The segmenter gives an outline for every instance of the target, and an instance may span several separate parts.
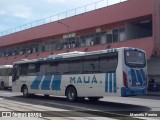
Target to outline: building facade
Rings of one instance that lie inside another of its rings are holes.
[[[160,0],[129,0],[124,2],[118,3],[114,5],[108,6],[88,12],[83,13],[78,15],[52,22],[42,25],[19,31],[11,34],[1,35],[0,40],[0,65],[12,64],[16,61],[24,59],[32,59],[48,57],[50,55],[67,52],[78,51],[86,51],[84,52],[99,50],[121,47],[134,47],[142,49],[147,52],[148,66],[148,71],[149,77],[155,77],[156,81],[160,83]]]

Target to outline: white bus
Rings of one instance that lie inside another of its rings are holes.
[[[0,88],[3,89],[12,87],[12,73],[13,65],[1,65],[0,68]]]
[[[31,94],[39,94],[59,96],[66,96],[68,101],[74,101],[78,98],[83,98],[87,97],[90,100],[97,100],[105,96],[110,96],[108,95],[117,96],[128,96],[146,94],[147,90],[147,69],[146,56],[144,51],[136,48],[118,48],[114,49],[103,50],[90,52],[74,52],[66,53],[50,56],[47,58],[43,58],[31,60],[27,60],[19,61],[14,64],[12,87],[13,92],[22,92],[23,96],[27,96]]]

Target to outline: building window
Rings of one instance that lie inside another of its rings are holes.
[[[119,30],[118,29],[114,29],[113,32],[113,42],[118,42],[118,35],[119,37],[118,32]]]
[[[85,36],[81,36],[80,39],[80,46],[82,47],[86,46],[85,41]]]
[[[75,37],[71,37],[70,39],[69,37],[69,48],[75,48],[75,42],[76,44],[75,39],[76,41]]]
[[[125,41],[126,40],[125,33],[125,28],[120,28],[119,31],[119,41]]]
[[[112,43],[113,39],[112,41],[113,38],[112,31],[108,32],[106,34],[107,43]]]
[[[48,43],[48,51],[51,51],[56,50],[56,45],[58,41],[58,39],[54,39],[53,41],[49,42]]]
[[[101,44],[105,44],[106,42],[106,32],[102,32],[101,35]]]
[[[91,35],[87,35],[85,38],[86,44],[85,46],[90,46],[94,44],[94,43],[93,39]]]
[[[81,43],[80,42],[80,37],[76,37],[75,46],[76,47],[80,47]]]
[[[95,42],[94,41],[95,46],[96,44],[100,44],[101,40],[100,41],[101,37],[101,33],[99,32],[100,33],[96,33]]]
[[[64,43],[63,39],[59,39],[56,44],[56,50],[60,50],[64,48]]]

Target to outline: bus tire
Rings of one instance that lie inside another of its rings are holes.
[[[77,92],[75,88],[73,87],[69,87],[68,89],[67,87],[66,95],[67,99],[69,102],[73,102],[77,100]]]
[[[96,102],[102,97],[88,97],[88,99],[92,102]]]
[[[27,86],[25,86],[27,85],[23,86],[22,91],[24,97],[28,97],[29,95]]]
[[[5,89],[4,82],[2,80],[1,85],[0,89],[1,88],[3,91]]]

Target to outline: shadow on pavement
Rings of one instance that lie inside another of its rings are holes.
[[[88,100],[83,100],[76,102],[67,102],[66,98],[58,97],[49,97],[34,95],[34,96],[27,98],[25,98],[22,96],[7,97],[4,99],[8,99],[14,101],[22,102],[37,105],[42,105],[52,107],[60,108],[70,110],[83,111],[92,110],[104,112],[110,112],[118,114],[124,114],[128,115],[131,112],[137,113],[142,112],[146,112],[151,110],[151,108],[144,106],[121,103],[111,102],[104,101],[92,102]]]

